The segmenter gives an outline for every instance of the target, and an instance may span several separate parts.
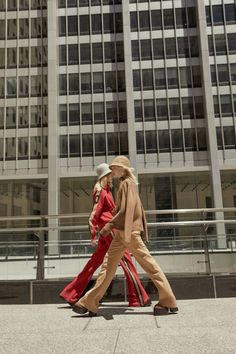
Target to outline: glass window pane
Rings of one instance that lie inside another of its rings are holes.
[[[30,139],[30,157],[33,159],[40,159],[41,157],[41,151],[42,147],[41,140],[41,136],[31,136]]]
[[[67,93],[67,78],[66,74],[60,74],[59,77],[59,94],[62,95],[66,95]]]
[[[191,74],[190,67],[181,67],[180,70],[180,83],[182,88],[190,88],[192,85],[191,78]]]
[[[28,157],[28,137],[19,137],[18,140],[18,159],[27,159]]]
[[[183,151],[183,138],[181,129],[175,129],[171,131],[172,145],[172,151],[175,152]]]
[[[163,59],[164,57],[164,50],[163,39],[153,39],[153,51],[154,59]]]
[[[28,97],[29,95],[29,77],[27,76],[22,76],[24,77],[19,76],[18,79],[18,96],[21,97]]]
[[[147,40],[141,40],[141,59],[144,60],[151,60],[152,58],[151,47],[151,43],[149,39]]]
[[[236,52],[236,33],[231,33],[227,35],[228,37],[228,45],[230,54],[235,54]]]
[[[232,24],[236,23],[236,8],[235,4],[225,4],[225,15],[227,24]]]
[[[195,130],[193,129],[184,129],[184,134],[185,146],[185,150],[188,151],[195,151],[197,150],[197,146]]]
[[[109,101],[107,102],[106,103],[106,111],[107,123],[116,123],[118,122],[118,118],[117,103],[116,101]]]
[[[19,19],[19,38],[29,38],[29,19],[27,18],[22,18],[24,19]]]
[[[169,90],[171,88],[178,88],[178,75],[177,68],[167,68],[167,76],[168,86]]]
[[[76,157],[80,156],[80,136],[76,134],[76,135],[74,134],[69,136],[69,145],[70,157]]]
[[[187,7],[188,22],[188,26],[191,28],[196,27],[196,11],[195,7]]]
[[[91,61],[90,44],[86,44],[88,43],[84,44],[81,44],[80,47],[80,64],[90,64],[91,62]]]
[[[105,118],[104,103],[102,102],[95,102],[94,105],[94,123],[97,124],[104,124],[105,122]]]
[[[167,130],[159,130],[158,132],[159,148],[160,153],[169,152],[170,152],[170,142],[169,131]]]
[[[5,39],[5,20],[0,19],[0,39]]]
[[[116,90],[116,72],[105,72],[105,86],[106,86],[105,88],[106,92],[116,92],[117,88]]]
[[[105,62],[115,62],[116,58],[115,57],[115,42],[105,42],[104,44],[104,48]]]
[[[167,100],[166,98],[165,98],[161,99],[157,99],[156,102],[157,118],[157,119],[161,121],[162,120],[167,120],[168,118]]]
[[[229,74],[228,65],[226,64],[221,64],[223,65],[218,65],[217,68],[218,72],[218,76],[219,84],[222,85],[228,85],[229,83]]]
[[[151,13],[152,29],[153,30],[158,30],[162,28],[162,20],[161,11],[159,10],[152,10]]]
[[[80,35],[89,35],[90,33],[90,22],[89,15],[81,15],[80,18]]]
[[[189,51],[188,38],[186,37],[179,37],[177,38],[178,46],[178,55],[180,58],[185,57],[189,58]]]
[[[118,105],[119,117],[119,123],[127,123],[127,106],[126,101],[118,101]]]
[[[186,119],[192,119],[194,118],[194,114],[193,101],[192,97],[183,97],[182,100],[182,110],[183,118]]]
[[[128,153],[128,136],[127,132],[120,132],[120,154],[125,155],[129,154]]]
[[[103,72],[94,72],[93,75],[93,93],[103,93],[104,91],[104,85]]]
[[[61,158],[66,157],[68,157],[68,136],[66,135],[61,135],[60,138],[60,156]]]
[[[91,93],[91,74],[89,73],[82,73],[81,76],[81,92],[82,94],[86,94]]]
[[[225,35],[216,35],[215,38],[215,42],[216,54],[221,55],[227,54],[226,53],[226,44]]]
[[[6,79],[7,91],[7,97],[11,98],[16,97],[17,91],[16,78],[14,77],[10,77]]]
[[[8,39],[16,39],[17,37],[17,20],[15,19],[8,19],[7,22],[7,35]]]
[[[122,13],[119,13],[115,12],[115,33],[122,33],[123,31],[123,22]]]
[[[0,48],[0,69],[4,69],[5,67],[5,48]]]
[[[100,34],[102,33],[102,29],[101,14],[95,14],[93,15],[92,16],[92,34]]]
[[[157,135],[156,131],[147,131],[145,132],[146,148],[146,152],[149,153],[156,153],[157,151]]]
[[[102,63],[103,61],[103,52],[102,43],[93,43],[92,46],[92,51],[93,63]]]
[[[165,69],[163,68],[159,68],[161,69],[154,69],[155,71],[155,89],[165,89],[166,87],[166,78]]]
[[[6,110],[6,128],[16,128],[16,107],[7,107]]]
[[[138,122],[142,122],[143,120],[142,104],[142,101],[140,100],[135,100],[134,103],[135,117],[135,121]]]
[[[139,41],[137,40],[132,40],[131,44],[132,46],[132,59],[133,61],[138,60],[140,60],[139,47]]]
[[[180,105],[179,98],[170,98],[169,101],[169,107],[170,115],[170,119],[180,119]]]
[[[91,103],[82,103],[81,108],[82,106],[82,124],[85,125],[92,124],[92,107]]]
[[[80,123],[80,111],[79,104],[69,104],[69,123],[70,127],[72,125],[79,125]]]
[[[15,160],[16,158],[16,139],[11,137],[12,138],[6,138],[5,141],[5,154],[6,160]]]
[[[221,95],[220,98],[221,104],[221,108],[222,116],[231,116],[232,114],[232,104],[230,95]]]
[[[69,44],[68,47],[68,59],[69,65],[73,65],[78,64],[79,60],[78,58],[79,56],[78,49],[78,45],[76,44]]]
[[[15,48],[7,48],[7,64],[8,68],[16,68],[17,64],[17,49]]]
[[[65,16],[57,18],[59,19],[59,36],[66,36],[66,17]]]
[[[41,36],[42,30],[42,26],[41,21],[42,23],[42,18],[31,18],[31,38],[40,38]]]
[[[213,19],[214,25],[219,25],[223,24],[223,6],[221,5],[214,5],[213,7],[212,5]]]
[[[78,17],[76,16],[68,16],[68,34],[69,36],[78,35]]]
[[[105,134],[103,133],[97,133],[99,134],[95,134],[95,156],[102,156],[106,155],[106,143]]]
[[[108,155],[118,155],[119,153],[119,145],[118,134],[116,133],[109,133],[107,134],[108,146]]]
[[[104,33],[114,33],[114,18],[113,13],[108,13],[110,14],[103,14],[103,24],[104,30],[103,28]]]
[[[142,78],[143,86],[143,90],[153,90],[154,86],[153,88],[153,73],[152,69],[146,69],[142,70]]]
[[[155,103],[153,99],[148,99],[144,100],[144,120],[147,121],[154,121],[155,119]]]
[[[175,9],[176,21],[176,27],[179,28],[186,28],[187,26],[187,21],[186,8],[177,8]]]
[[[235,148],[235,132],[234,127],[228,126],[223,128],[224,136],[224,144],[226,148],[226,149]]]
[[[69,74],[69,93],[70,95],[79,94],[79,75],[77,74]]]
[[[123,62],[124,60],[124,46],[123,42],[117,41],[116,44],[116,58],[117,62]]]
[[[19,47],[19,67],[28,67],[29,65],[29,48],[27,47]]]
[[[163,13],[164,19],[164,28],[167,29],[174,28],[174,18],[173,9],[164,9]]]
[[[66,45],[60,45],[59,48],[59,65],[66,65],[67,63],[67,54]]]
[[[60,126],[66,126],[67,124],[67,105],[65,104],[61,104],[59,107],[59,114]]]
[[[166,57],[169,58],[175,58],[176,56],[176,43],[174,38],[167,38],[165,39],[166,51]]]
[[[204,118],[204,110],[203,97],[201,96],[195,96],[194,98],[195,106],[196,118]]]
[[[82,156],[93,156],[93,135],[91,134],[83,134],[82,137]]]
[[[30,126],[33,127],[40,127],[42,122],[42,106],[38,105],[40,106],[31,106],[30,109]]]
[[[41,96],[43,94],[41,93],[42,87],[42,79],[41,75],[34,75],[36,76],[31,76],[31,97],[37,96]]]
[[[140,11],[139,14],[139,21],[140,31],[149,31],[150,29],[149,12],[147,11]]]
[[[144,154],[144,135],[143,131],[136,131],[136,143],[137,153],[140,154]]]

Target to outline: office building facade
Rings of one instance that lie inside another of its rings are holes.
[[[118,154],[128,155],[138,177],[141,197],[146,210],[163,209],[201,208],[214,206],[219,208],[236,206],[236,153],[236,4],[234,0],[47,0],[0,0],[0,216],[13,215],[46,214],[54,215],[68,213],[89,212],[91,207],[91,190],[95,180],[95,166],[102,162],[109,162]],[[218,233],[224,235],[224,227],[219,224]],[[51,237],[58,237],[56,232]],[[233,228],[226,232],[234,232]]]

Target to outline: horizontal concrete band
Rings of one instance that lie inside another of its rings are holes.
[[[71,279],[59,279],[55,280],[36,281],[34,280],[12,281],[0,281],[0,304],[38,304],[63,303],[63,301],[58,295],[61,290]],[[201,276],[194,276],[168,277],[177,299],[192,299],[211,298],[232,297],[236,297],[236,275],[203,275]],[[122,276],[114,278],[103,299],[105,301],[127,301],[127,296],[126,281]],[[151,280],[145,277],[141,279],[147,292],[150,296],[152,300],[157,300],[157,292]],[[87,289],[92,286],[93,282],[91,281]]]

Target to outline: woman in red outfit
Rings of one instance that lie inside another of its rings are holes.
[[[89,223],[91,236],[91,244],[97,247],[92,256],[80,274],[76,277],[61,291],[60,296],[65,300],[72,305],[79,300],[97,268],[101,265],[110,245],[112,241],[112,234],[105,236],[100,236],[98,240],[96,239],[97,231],[101,230],[105,225],[113,216],[113,212],[115,205],[110,189],[112,180],[111,175],[111,171],[107,164],[103,163],[98,166],[96,170],[98,177],[98,181],[95,185],[93,192],[93,196],[94,206],[89,219]],[[146,292],[141,283],[134,265],[132,262],[130,254],[128,250],[126,250],[120,262],[120,264],[124,271],[127,283],[129,306],[133,307],[146,306],[150,304],[150,300]]]

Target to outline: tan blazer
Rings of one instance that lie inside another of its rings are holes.
[[[107,223],[101,231],[100,234],[104,236],[109,234],[113,228],[124,231],[124,237],[126,242],[130,242],[131,236],[132,231],[140,231],[144,241],[148,240],[147,228],[147,224],[145,215],[143,207],[137,191],[137,187],[135,182],[131,178],[127,178],[121,182],[118,191],[117,196],[116,209],[114,217]]]

